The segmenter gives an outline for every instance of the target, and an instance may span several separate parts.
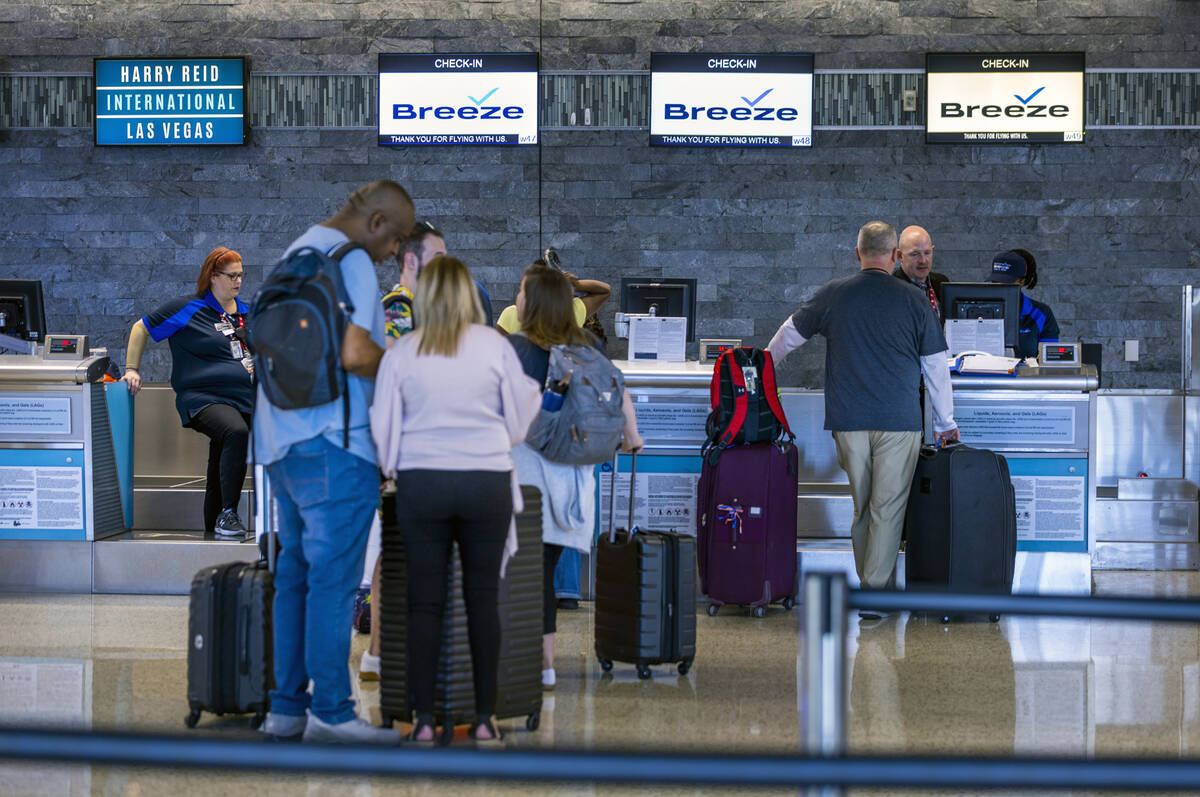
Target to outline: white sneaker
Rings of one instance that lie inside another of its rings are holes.
[[[542,670],[542,686],[544,690],[551,691],[555,688],[556,680],[556,671],[552,668]]]
[[[379,681],[381,676],[381,657],[372,655],[368,651],[364,651],[360,661],[359,674],[359,679],[363,681]]]
[[[297,741],[306,730],[307,716],[292,716],[268,712],[261,728],[265,738],[269,741]]]
[[[359,717],[337,724],[326,723],[310,713],[303,734],[303,741],[310,743],[374,744],[383,745],[399,745],[401,740],[400,732],[396,729],[380,728]]]

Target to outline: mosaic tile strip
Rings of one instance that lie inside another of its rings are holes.
[[[256,74],[251,77],[250,115],[252,128],[375,129],[375,74],[321,75]],[[1106,72],[1087,74],[1085,81],[1089,125],[1200,127],[1200,72]],[[542,99],[540,127],[549,129],[646,128],[649,110],[649,75],[630,71],[626,73],[543,73],[540,80]],[[863,72],[816,74],[814,124],[821,127],[870,127],[923,126],[924,74]],[[0,129],[89,128],[92,114],[92,77],[84,75],[0,74]],[[918,111],[903,111],[903,91],[916,89]]]
[[[327,129],[375,127],[377,76],[364,74],[332,75],[251,75],[251,128],[291,127]]]

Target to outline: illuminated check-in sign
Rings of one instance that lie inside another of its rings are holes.
[[[1084,94],[1084,53],[931,54],[927,55],[926,96],[926,129],[928,143],[1026,143],[1083,142],[1085,133]]]
[[[538,144],[538,55],[534,53],[511,54],[446,54],[432,55],[380,54],[379,59],[379,107],[378,144],[391,146],[422,145]]]
[[[654,145],[709,146],[762,146],[787,147],[812,145],[813,78],[813,56],[809,54],[695,54],[651,53],[651,98],[650,143]]]
[[[142,146],[165,145],[241,145],[247,142],[248,126],[246,108],[247,65],[245,58],[175,58],[129,59],[102,58],[94,60],[95,98],[94,121],[95,144],[99,146],[122,145]]]

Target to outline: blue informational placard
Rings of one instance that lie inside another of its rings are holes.
[[[94,61],[95,93],[94,129],[96,146],[242,145],[246,143],[248,129],[246,107],[247,66],[244,58],[191,58],[123,59],[101,58]]]

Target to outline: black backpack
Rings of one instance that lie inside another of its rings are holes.
[[[710,387],[711,411],[706,422],[707,439],[701,453],[715,466],[722,451],[731,445],[758,442],[774,442],[786,436],[790,442],[793,437],[779,399],[772,358],[769,352],[749,346],[727,349],[716,361]]]
[[[292,410],[321,406],[342,397],[344,406],[343,447],[349,446],[350,409],[346,373],[340,360],[344,333],[354,308],[348,297],[339,263],[345,255],[362,246],[347,241],[329,254],[312,247],[302,247],[284,257],[274,268],[254,297],[249,310],[249,338],[256,357],[256,376],[271,404],[281,409]]]

